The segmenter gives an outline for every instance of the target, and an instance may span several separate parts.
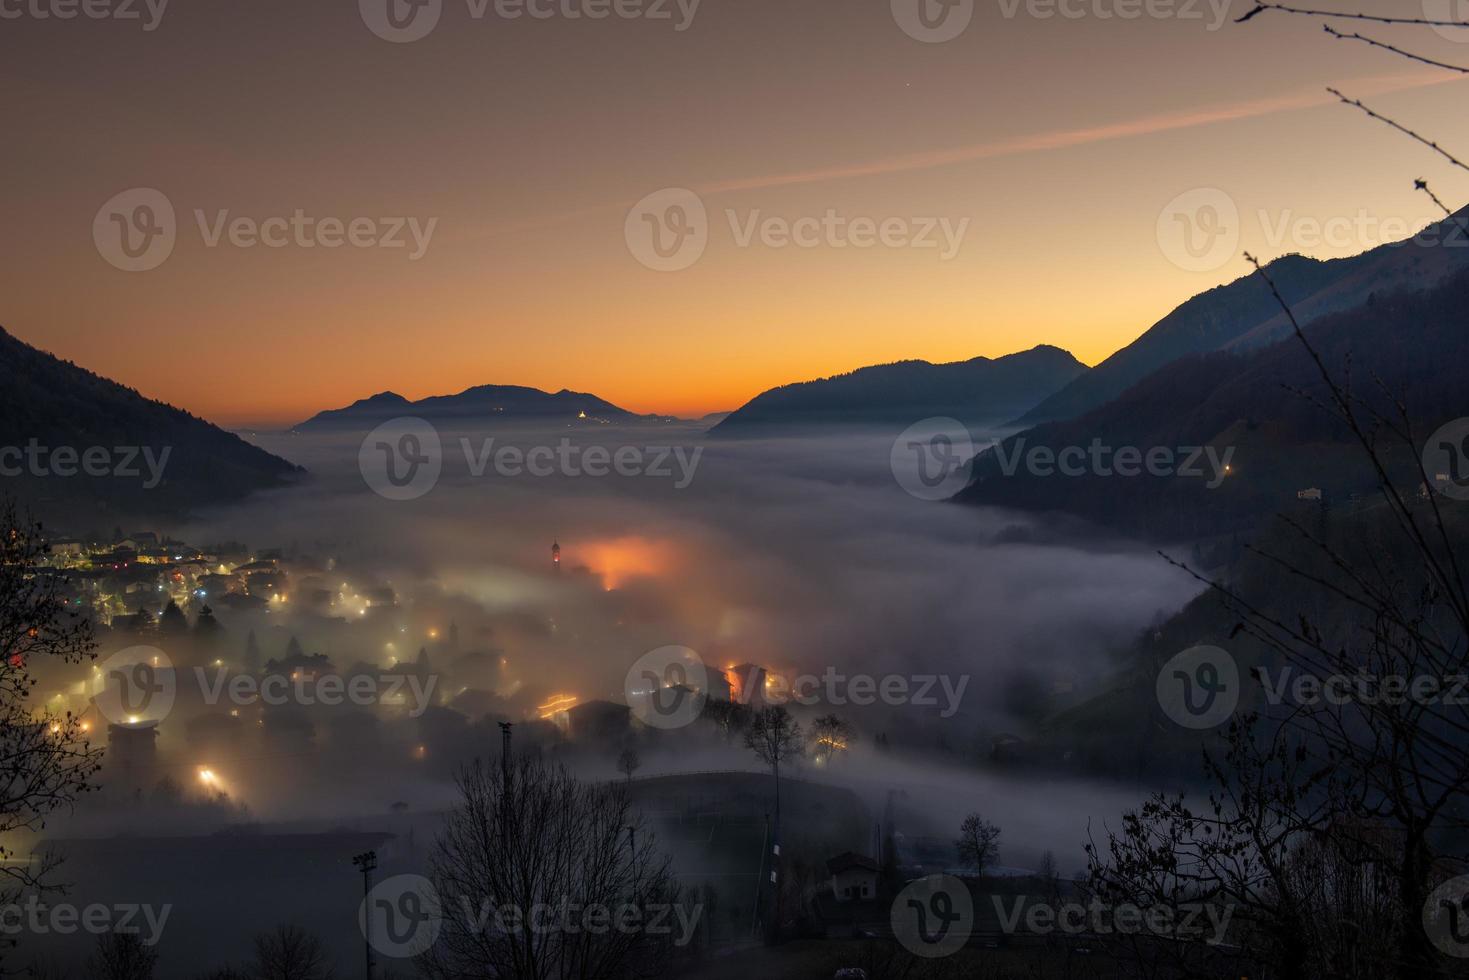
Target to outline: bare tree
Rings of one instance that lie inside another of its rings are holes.
[[[705,702],[701,716],[711,722],[722,737],[727,741],[732,741],[735,734],[742,731],[748,723],[751,711],[747,706],[738,702],[711,698]]]
[[[1045,890],[1046,897],[1055,904],[1061,900],[1061,884],[1060,875],[1054,853],[1049,849],[1042,853],[1036,875]]]
[[[663,969],[676,939],[671,927],[681,919],[671,911],[679,900],[668,861],[630,805],[624,786],[581,784],[565,770],[532,756],[501,766],[488,767],[478,760],[458,775],[461,802],[446,820],[431,859],[431,873],[438,904],[439,938],[421,958],[422,971],[435,978],[500,977],[530,980],[652,977]]]
[[[152,980],[159,957],[156,948],[144,944],[137,934],[112,931],[99,935],[94,952],[87,962],[87,976],[96,980]]]
[[[325,948],[318,937],[293,924],[280,924],[271,931],[257,935],[254,940],[254,958],[247,968],[247,975],[254,980],[329,980],[334,975]]]
[[[800,726],[783,706],[776,705],[762,708],[752,713],[744,736],[746,745],[772,771],[774,790],[774,812],[772,860],[772,900],[769,907],[769,938],[775,942],[782,925],[782,902],[785,889],[781,869],[781,845],[782,841],[780,775],[781,764],[800,757],[804,751],[804,735]]]
[[[979,813],[973,811],[963,821],[955,845],[961,864],[974,869],[977,875],[982,875],[985,868],[992,865],[998,858],[1001,829],[996,825],[983,819]]]
[[[617,767],[620,772],[624,773],[629,784],[633,775],[641,766],[639,754],[632,747],[625,747],[617,759]]]
[[[780,768],[782,763],[801,756],[804,750],[804,735],[800,726],[783,706],[776,705],[763,708],[753,713],[745,733],[745,744],[771,770],[774,780],[774,802],[776,837],[778,842],[780,823]]]

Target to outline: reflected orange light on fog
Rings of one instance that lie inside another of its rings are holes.
[[[606,589],[615,589],[632,579],[640,577],[660,577],[673,571],[679,565],[680,553],[671,543],[637,536],[626,536],[606,540],[589,542],[579,548],[587,566],[598,575]]]

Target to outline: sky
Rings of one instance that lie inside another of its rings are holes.
[[[1469,175],[1324,92],[1329,84],[1453,148],[1469,80],[1322,32],[1320,19],[1268,14],[1235,25],[1248,4],[1218,7],[1191,0],[959,0],[968,25],[944,41],[927,40],[909,0],[846,5],[823,0],[619,0],[430,0],[402,35],[387,24],[379,0],[94,4],[119,16],[56,18],[65,0],[0,0],[5,252],[0,324],[21,339],[225,426],[281,426],[386,389],[414,398],[493,383],[589,391],[632,410],[687,415],[731,409],[771,386],[900,359],[958,360],[1054,343],[1095,364],[1191,295],[1246,273],[1241,251],[1340,256],[1398,237],[1435,215],[1411,181],[1423,176],[1453,208],[1469,200]],[[1469,63],[1469,33],[1365,26],[1361,32],[1443,60]],[[161,199],[174,218],[136,262],[117,250],[120,234],[163,228]],[[1170,238],[1186,226],[1205,236],[1233,232],[1202,259]],[[691,230],[670,258],[649,250],[650,234]],[[546,17],[509,16],[532,1]]]

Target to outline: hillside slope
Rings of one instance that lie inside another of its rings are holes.
[[[1310,399],[1325,397],[1325,387],[1300,342],[1293,337],[1244,353],[1218,352],[1186,358],[1150,375],[1115,400],[1076,419],[1046,423],[1012,436],[976,459],[973,482],[955,498],[960,502],[1072,513],[1119,529],[1164,538],[1194,537],[1251,527],[1272,513],[1297,505],[1296,491],[1320,487],[1329,500],[1344,501],[1374,484],[1344,428]],[[1431,290],[1376,297],[1357,309],[1324,317],[1305,329],[1336,378],[1356,377],[1355,394],[1384,411],[1392,409],[1368,371],[1403,399],[1421,440],[1446,421],[1469,415],[1469,391],[1462,383],[1462,366],[1469,362],[1469,340],[1464,311],[1469,305],[1469,271]],[[1079,476],[1027,464],[1034,450],[1055,454],[1069,447],[1090,448],[1094,442],[1111,451],[1133,446],[1144,455],[1157,446],[1170,451],[1180,463],[1187,447],[1201,447],[1231,466],[1221,479],[1209,471],[1209,456],[1199,458],[1203,475],[1105,474],[1086,461]],[[1407,467],[1417,456],[1403,448],[1397,462]]]
[[[201,506],[237,499],[257,490],[283,485],[302,474],[303,470],[208,422],[26,344],[0,328],[0,466],[0,491],[11,493],[40,515],[79,519],[100,512],[122,515],[183,514]]]

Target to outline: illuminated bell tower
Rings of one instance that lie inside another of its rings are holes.
[[[553,541],[551,552],[553,571],[560,572],[561,550],[558,542]]]

